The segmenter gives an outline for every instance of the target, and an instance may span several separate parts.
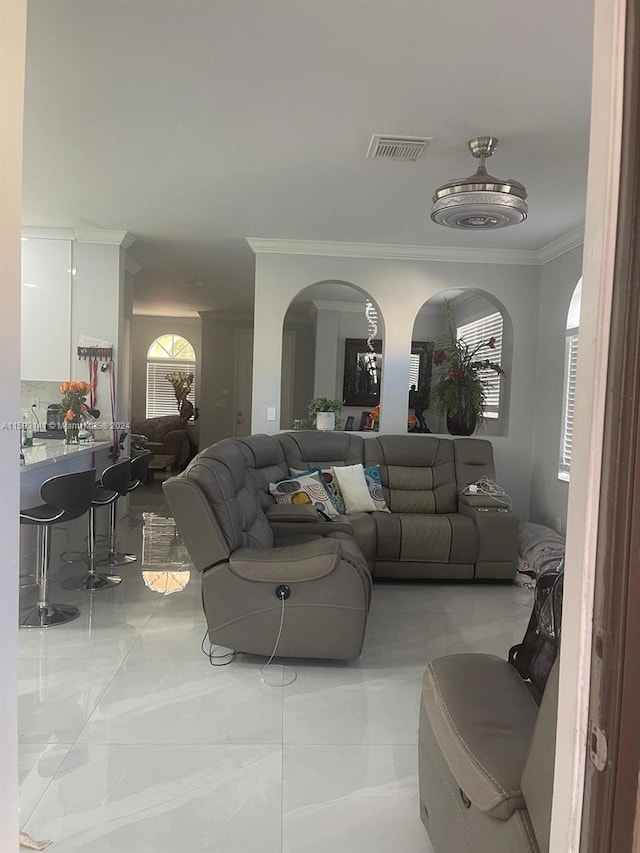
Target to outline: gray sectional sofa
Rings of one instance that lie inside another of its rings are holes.
[[[455,440],[424,435],[378,436],[368,438],[345,432],[300,431],[273,436],[260,435],[224,440],[198,454],[183,473],[164,482],[165,493],[195,568],[203,572],[203,599],[211,643],[265,656],[272,652],[281,617],[283,586],[287,587],[286,615],[278,649],[278,656],[354,659],[360,656],[374,577],[426,579],[513,579],[517,565],[517,517],[489,497],[460,494],[466,486],[484,476],[495,480],[491,442],[466,438]],[[298,471],[354,464],[379,465],[383,492],[390,512],[356,513],[331,521],[321,518],[313,507],[275,504],[268,486]]]

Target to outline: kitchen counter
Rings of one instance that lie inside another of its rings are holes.
[[[85,442],[78,444],[65,444],[64,439],[35,439],[33,447],[23,447],[22,451],[25,461],[21,463],[21,473],[45,466],[49,466],[63,461],[69,457],[92,453],[103,449],[108,450],[111,445],[111,442]],[[56,472],[52,471],[49,475],[54,476]]]
[[[34,439],[34,446],[21,448],[25,461],[20,460],[21,480],[20,508],[32,507],[41,503],[40,488],[44,481],[55,476],[95,468],[98,477],[111,461],[107,455],[113,442],[108,441],[91,442],[67,445],[63,439]]]

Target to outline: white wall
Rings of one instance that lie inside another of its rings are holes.
[[[533,397],[531,390],[535,385],[536,374],[537,326],[530,320],[538,317],[539,267],[523,265],[454,263],[275,254],[256,255],[256,283],[255,308],[256,326],[254,356],[252,432],[276,433],[279,421],[271,422],[266,419],[267,407],[280,407],[280,372],[283,318],[292,299],[303,289],[317,282],[334,281],[352,284],[371,296],[378,306],[385,337],[385,378],[382,389],[382,414],[380,431],[390,433],[406,432],[407,391],[409,374],[409,356],[415,318],[423,304],[436,293],[454,288],[483,290],[495,296],[505,307],[513,323],[514,350],[512,366],[513,376],[507,435],[493,437],[498,477],[514,499],[514,506],[521,518],[529,518]]]
[[[219,314],[215,312],[202,312],[202,356],[200,417],[199,440],[200,448],[205,448],[223,438],[234,435],[236,413],[234,400],[235,382],[235,363],[236,329],[253,329],[253,320],[249,315]],[[280,376],[282,340],[282,325],[276,334],[279,339],[277,369],[272,365],[274,371]],[[276,406],[279,414],[280,402],[280,384],[278,380],[278,389]],[[270,371],[269,363],[265,361],[262,365],[262,370]]]
[[[582,246],[544,265],[541,270],[539,315],[538,320],[538,346],[532,455],[531,520],[555,528],[557,518],[561,519],[562,533],[566,531],[567,506],[569,483],[558,479],[563,404],[566,320],[571,297],[582,272]]]
[[[0,3],[0,55],[3,59],[0,77],[0,138],[2,142],[0,161],[0,277],[2,284],[2,310],[0,314],[0,337],[3,347],[3,357],[0,366],[0,422],[11,423],[19,414],[20,374],[20,280],[21,185],[22,165],[22,134],[26,25],[26,0],[14,0],[10,3]],[[19,431],[6,429],[0,431],[0,481],[2,485],[2,500],[0,506],[0,540],[2,544],[2,583],[0,591],[0,843],[3,853],[18,851],[17,695],[19,539]]]
[[[189,341],[195,349],[196,361],[195,397],[197,407],[201,408],[202,336],[202,321],[198,318],[183,318],[134,315],[132,319],[131,362],[132,367],[131,382],[131,420],[140,420],[146,418],[146,370],[148,349],[157,338],[165,334],[177,334]]]

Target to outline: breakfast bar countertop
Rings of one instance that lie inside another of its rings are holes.
[[[43,467],[53,465],[72,456],[76,456],[109,449],[112,443],[108,441],[92,441],[75,444],[65,444],[64,440],[58,439],[34,439],[34,446],[21,448],[25,461],[20,460],[21,473]]]

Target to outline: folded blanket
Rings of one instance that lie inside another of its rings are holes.
[[[564,556],[565,550],[565,539],[547,526],[527,522],[520,525],[519,534],[519,554],[528,567],[536,576],[542,571],[556,566]]]

